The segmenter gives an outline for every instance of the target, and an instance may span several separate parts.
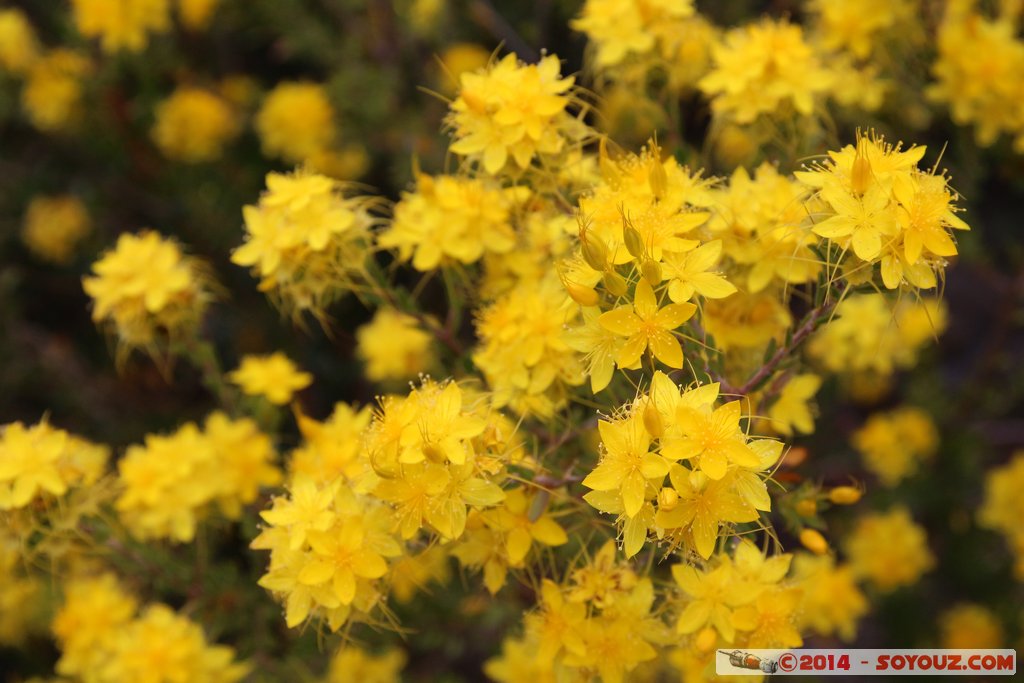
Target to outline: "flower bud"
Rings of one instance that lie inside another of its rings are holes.
[[[639,231],[631,224],[627,218],[623,217],[623,235],[624,243],[628,252],[635,258],[642,258],[645,252],[643,238]]]
[[[656,158],[652,158],[648,174],[648,179],[651,190],[655,198],[659,200],[663,198],[667,193],[668,178],[663,164]]]
[[[669,487],[661,489],[658,495],[658,501],[659,509],[666,511],[669,511],[677,507],[679,499],[678,494],[674,488]]]
[[[796,503],[795,509],[801,516],[806,517],[814,516],[817,512],[817,504],[814,498],[804,498]]]
[[[839,486],[831,490],[828,495],[829,501],[834,504],[839,505],[851,505],[857,503],[862,496],[862,492],[854,486]]]
[[[643,262],[641,266],[641,272],[645,280],[653,287],[658,285],[662,280],[662,268],[659,262],[649,259]]]
[[[717,633],[714,628],[707,626],[700,631],[698,633],[694,642],[696,649],[702,652],[708,652],[714,648],[717,641]]]
[[[596,306],[600,301],[600,296],[594,289],[577,283],[572,282],[565,280],[563,283],[570,297],[577,303],[583,306]]]
[[[582,252],[584,259],[590,267],[601,272],[606,268],[608,259],[608,249],[600,237],[587,233],[581,233],[582,247]]]
[[[827,553],[829,548],[828,543],[822,534],[815,529],[805,528],[800,532],[799,539],[802,545],[816,555],[823,555]]]
[[[653,402],[649,400],[643,411],[643,423],[648,433],[655,438],[660,438],[664,432],[664,425],[660,414]]]
[[[866,155],[867,139],[862,136],[858,142],[857,151],[852,165],[850,182],[852,192],[857,196],[862,196],[867,190],[870,184],[872,172],[871,165]]]
[[[604,273],[603,280],[604,285],[607,291],[614,296],[618,297],[625,296],[628,291],[628,285],[624,278],[613,270],[609,270]]]

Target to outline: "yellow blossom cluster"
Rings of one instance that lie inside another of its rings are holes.
[[[277,85],[266,97],[255,119],[255,126],[262,142],[264,153],[270,156],[278,156],[292,163],[303,163],[331,146],[335,139],[335,112],[323,87],[310,82],[284,82]]]
[[[95,483],[104,473],[110,449],[90,442],[51,425],[45,420],[27,427],[21,421],[0,426],[0,510],[24,508],[41,497],[53,498],[63,496],[71,487],[88,487]]]
[[[228,374],[228,379],[240,386],[245,394],[253,396],[263,396],[274,405],[283,405],[291,401],[294,393],[308,387],[312,382],[312,376],[308,373],[301,371],[287,356],[280,352],[264,356],[244,356],[239,368]]]
[[[649,394],[636,400],[622,416],[597,422],[603,444],[600,462],[581,483],[594,490],[584,498],[600,511],[616,515],[622,530],[625,555],[636,555],[653,529],[656,540],[694,550],[706,560],[714,552],[722,527],[757,521],[760,512],[771,511],[771,502],[764,479],[765,473],[781,456],[782,443],[767,439],[748,439],[740,424],[742,413],[739,400],[715,406],[719,396],[719,385],[711,384],[682,391],[661,371],[654,373]]]
[[[582,383],[584,379],[581,365],[569,342],[566,326],[574,321],[578,315],[577,308],[567,296],[556,278],[550,275],[541,281],[525,281],[480,311],[477,318],[477,332],[480,343],[473,355],[473,362],[483,375],[494,395],[493,400],[496,407],[510,406],[517,414],[550,416],[568,401],[568,389]]]
[[[357,354],[366,364],[365,374],[371,381],[382,382],[397,380],[407,380],[427,371],[434,365],[433,336],[423,328],[414,317],[389,308],[380,308],[371,321],[356,331]]]
[[[517,192],[503,190],[483,179],[442,176],[432,177],[421,173],[417,178],[416,191],[406,193],[395,206],[393,219],[376,241],[380,247],[397,250],[401,260],[410,261],[416,270],[429,271],[444,265],[476,263],[484,254],[506,254],[516,245],[516,238],[510,215]]]
[[[354,680],[363,683],[399,683],[401,679],[401,672],[406,663],[407,658],[404,652],[398,649],[391,649],[375,654],[354,645],[347,645],[339,649],[332,658],[326,676],[322,679],[322,683],[349,683]]]
[[[5,8],[0,11],[0,70],[15,75],[23,75],[38,57],[39,49],[38,41],[34,29],[23,12],[16,8]]]
[[[67,265],[74,257],[79,243],[91,231],[91,221],[85,205],[77,198],[71,195],[35,196],[26,210],[22,229],[22,238],[28,248],[40,258],[59,265]]]
[[[868,420],[852,437],[853,446],[861,455],[867,469],[875,474],[885,486],[891,487],[913,474],[935,454],[939,444],[938,432],[928,413],[918,408],[905,406],[889,412],[872,415]]]
[[[984,500],[977,513],[978,521],[981,525],[1002,534],[1007,540],[1015,558],[1014,570],[1018,579],[1024,580],[1024,530],[1020,522],[1024,513],[1024,497],[1020,496],[1021,488],[1024,483],[1024,452],[1017,452],[1009,462],[1001,466],[992,469],[986,474]]]
[[[208,417],[201,431],[194,423],[187,423],[169,436],[147,435],[144,444],[130,446],[118,464],[120,492],[115,504],[121,520],[132,534],[140,540],[167,538],[177,542],[189,542],[194,538],[199,521],[216,509],[229,518],[237,519],[244,505],[254,502],[262,487],[278,484],[281,480],[281,474],[274,462],[276,455],[268,437],[248,418],[233,420],[217,411]]]
[[[111,573],[72,579],[65,584],[65,601],[55,617],[52,628],[63,654],[56,667],[59,674],[97,683],[115,683],[128,680],[161,683],[184,681],[199,683],[233,683],[248,675],[251,666],[236,661],[232,648],[208,644],[200,626],[161,603],[147,604],[140,612],[138,601],[123,588]]]
[[[991,19],[978,11],[973,1],[949,2],[936,39],[938,54],[933,70],[936,81],[927,92],[931,99],[948,105],[953,119],[959,125],[973,125],[978,144],[990,147],[1002,133],[1012,136],[1016,152],[1024,152],[1024,85],[1020,76],[1024,71],[1024,41],[1020,36],[1019,18],[1011,8],[1014,3],[1001,3],[1001,14]]]
[[[918,301],[902,301],[893,308],[882,294],[851,294],[838,304],[833,319],[819,330],[809,341],[808,354],[832,373],[861,373],[886,377],[898,369],[910,367],[915,363],[922,348],[937,337],[945,329],[947,316],[945,306],[941,301],[929,298]]]
[[[882,281],[887,289],[895,289],[906,283],[922,289],[934,288],[947,258],[958,254],[951,230],[969,230],[969,226],[956,215],[959,195],[950,188],[946,176],[918,169],[917,162],[924,156],[925,148],[915,146],[903,152],[900,145],[891,146],[879,138],[859,133],[856,146],[848,145],[838,152],[829,152],[829,160],[809,170],[797,173],[798,179],[816,190],[820,205],[812,215],[814,233],[827,239],[846,253],[850,250],[856,258],[842,263],[850,277],[867,280],[875,263],[879,264]]]
[[[846,642],[852,641],[856,634],[858,620],[868,612],[868,601],[858,586],[853,570],[848,564],[838,563],[832,555],[818,556],[799,552],[794,558],[794,574],[800,578],[803,591],[800,609],[801,625],[822,636],[837,636]]]
[[[483,70],[462,74],[458,96],[451,104],[447,122],[455,138],[449,150],[478,165],[488,174],[497,175],[512,163],[516,172],[523,172],[535,162],[552,167],[557,157],[581,139],[587,129],[566,110],[573,99],[573,77],[561,77],[559,59],[553,55],[543,57],[539,63],[530,65],[519,62],[515,55],[511,54]]]
[[[93,65],[84,54],[65,48],[58,48],[46,53],[33,63],[27,74],[21,97],[23,108],[33,126],[44,132],[60,132],[72,127],[81,114],[81,101],[83,94],[83,82],[93,69]]]
[[[1004,647],[1006,642],[1000,618],[989,609],[981,605],[968,603],[962,603],[954,606],[941,615],[940,622],[942,647],[950,649],[995,649]]]
[[[285,600],[288,626],[297,626],[310,617],[323,618],[334,631],[351,620],[369,620],[385,598],[389,575],[424,532],[445,543],[458,540],[465,534],[470,510],[492,508],[506,499],[499,483],[511,455],[508,426],[501,420],[490,421],[487,402],[463,391],[456,382],[437,383],[427,378],[405,397],[387,396],[369,422],[341,405],[327,423],[320,424],[303,417],[303,432],[308,441],[295,460],[304,464],[294,473],[287,497],[275,497],[272,507],[261,514],[268,525],[253,543],[254,548],[270,550],[270,565],[260,584]]]
[[[151,33],[161,33],[170,29],[170,0],[71,0],[74,20],[77,28],[82,35],[91,38],[99,38],[104,51],[112,53],[122,50],[137,52],[145,47]]]
[[[269,173],[266,180],[267,187],[258,204],[243,207],[247,241],[232,254],[232,262],[250,268],[260,280],[260,289],[269,295],[285,310],[297,314],[307,311],[320,316],[330,303],[343,293],[363,270],[369,229],[375,220],[369,212],[370,199],[349,196],[338,182],[319,174],[299,172],[290,175]]]
[[[912,585],[935,566],[935,558],[928,546],[925,530],[913,521],[908,509],[902,506],[896,506],[883,513],[872,513],[862,516],[846,539],[846,548],[849,564],[855,576],[869,582],[881,592],[890,592],[898,588]]]
[[[188,163],[206,162],[220,157],[224,147],[239,131],[237,116],[226,101],[210,91],[198,87],[184,86],[179,88],[156,107],[152,138],[163,154],[172,159]]]
[[[184,254],[176,242],[150,229],[137,234],[124,233],[119,237],[114,248],[104,253],[92,267],[93,274],[82,279],[83,288],[93,301],[93,321],[115,334],[124,348],[143,347],[152,349],[163,340],[177,341],[194,331],[212,297],[205,268],[198,260]]]

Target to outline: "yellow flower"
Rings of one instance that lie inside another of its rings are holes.
[[[716,299],[727,297],[736,292],[736,288],[721,275],[710,271],[720,261],[722,250],[722,240],[713,240],[691,251],[666,255],[663,268],[665,278],[669,280],[668,292],[672,301],[678,303],[689,301],[697,294],[707,298]]]
[[[43,259],[62,265],[70,263],[74,256],[77,245],[91,230],[90,217],[83,203],[75,197],[68,195],[58,196],[38,196],[33,198],[27,209],[22,230],[22,237],[29,249]]]
[[[598,466],[582,481],[583,485],[598,491],[617,491],[621,493],[625,514],[632,518],[640,511],[645,499],[649,479],[657,486],[668,472],[670,466],[661,455],[649,451],[651,439],[644,426],[642,416],[634,414],[623,419],[613,422],[602,420],[598,422],[604,452]]]
[[[935,560],[927,545],[925,530],[913,522],[907,509],[902,507],[895,507],[884,513],[874,513],[863,516],[846,540],[847,552],[852,570],[857,577],[871,581],[880,591],[889,592],[899,587],[912,585],[917,582],[921,575],[933,567]]]
[[[728,643],[735,639],[735,629],[733,625],[733,616],[735,608],[752,602],[760,592],[752,585],[741,582],[727,556],[722,556],[721,563],[711,570],[701,571],[690,565],[678,563],[671,566],[673,578],[688,598],[676,621],[676,632],[681,635],[695,633],[706,625],[711,625]]]
[[[1002,466],[991,469],[986,475],[984,497],[982,504],[977,513],[978,523],[984,527],[1000,532],[1007,538],[1016,557],[1015,572],[1018,578],[1024,578],[1024,530],[1021,526],[1020,521],[1024,512],[1024,496],[1020,495],[1024,482],[1024,451],[1018,451],[1009,462]]]
[[[33,27],[23,12],[16,8],[5,8],[0,11],[0,70],[16,75],[21,75],[27,72],[38,57],[39,47]]]
[[[103,666],[96,679],[104,683],[127,680],[160,683],[189,680],[198,683],[233,683],[247,675],[250,666],[234,662],[234,650],[225,646],[212,646],[207,643],[201,628],[185,617],[177,615],[166,605],[154,604],[146,607],[138,618],[126,625],[113,636],[108,660]]]
[[[209,24],[216,9],[221,0],[176,0],[178,15],[182,24],[191,30],[196,31],[206,28]]]
[[[152,130],[152,136],[157,146],[168,158],[189,163],[194,163],[215,160],[221,156],[225,144],[238,133],[240,128],[233,111],[225,101],[210,92],[200,88],[186,86],[180,87],[169,97],[157,105],[155,113],[156,121]]]
[[[773,403],[768,412],[771,427],[776,433],[788,436],[792,435],[795,431],[808,435],[814,431],[814,420],[809,403],[821,386],[821,378],[813,374],[801,374],[791,378],[783,387],[777,400]]]
[[[797,628],[802,590],[794,588],[781,588],[764,592],[750,605],[746,605],[737,609],[733,616],[733,624],[736,629],[743,632],[743,645],[752,648],[796,648],[802,646],[803,640]]]
[[[989,609],[978,604],[962,603],[951,608],[941,615],[940,620],[942,647],[950,649],[998,649],[1005,645],[1002,625],[998,617]]]
[[[399,683],[401,679],[401,672],[407,660],[405,653],[398,649],[392,648],[378,654],[372,654],[354,645],[346,644],[338,649],[331,659],[326,677],[322,683],[350,683],[355,680],[364,683]]]
[[[510,565],[519,566],[526,557],[535,541],[551,547],[563,545],[568,542],[568,537],[563,529],[547,511],[535,517],[531,509],[531,501],[521,487],[506,491],[504,503],[500,507],[482,512],[483,518],[487,524],[505,535],[505,547]]]
[[[852,440],[855,449],[861,454],[866,468],[876,474],[885,486],[892,487],[905,478],[914,474],[921,464],[933,457],[938,447],[939,437],[935,426],[928,413],[913,407],[902,407],[891,412],[872,415],[861,429],[854,433]]]
[[[236,519],[241,515],[241,507],[255,501],[261,488],[277,485],[281,482],[282,474],[273,462],[276,455],[268,436],[260,432],[255,422],[249,419],[232,420],[219,411],[208,416],[204,426],[204,434],[216,460],[220,479],[220,490],[217,494],[217,502],[229,518]]]
[[[255,127],[266,155],[280,157],[291,163],[300,163],[331,146],[335,140],[335,112],[323,87],[314,83],[298,82],[285,82],[277,85],[266,97],[255,119]]]
[[[71,0],[74,20],[80,34],[90,38],[100,38],[102,47],[105,52],[112,53],[123,49],[132,52],[138,52],[147,45],[148,33],[161,33],[170,29],[170,0]]]
[[[312,382],[312,375],[302,371],[286,356],[281,351],[269,355],[244,357],[239,368],[229,374],[229,379],[241,387],[246,394],[253,396],[262,396],[278,406],[288,403],[296,392],[308,387]]]
[[[52,629],[62,652],[56,667],[57,673],[83,679],[90,674],[96,675],[109,656],[112,641],[123,628],[130,623],[138,607],[136,600],[122,588],[111,573],[89,578],[75,578],[65,583],[65,600],[53,620]]]
[[[837,51],[848,50],[858,59],[868,58],[875,47],[883,43],[881,35],[913,17],[914,5],[906,0],[810,0],[808,7],[822,36],[824,45],[827,49]]]
[[[655,0],[586,0],[582,8],[580,17],[569,23],[573,29],[587,34],[588,40],[597,48],[595,63],[598,68],[614,67],[631,57],[642,55],[654,50],[656,30],[666,23],[692,16],[694,12],[691,0],[682,0],[678,2],[663,2]]]
[[[510,222],[513,194],[479,179],[444,176],[433,177],[421,174],[417,178],[416,192],[406,193],[395,207],[393,222],[378,236],[378,246],[385,248],[397,248],[403,262],[412,258],[413,267],[421,271],[427,271],[456,262],[470,264],[479,260],[485,253],[506,254],[516,245],[515,233]]]
[[[232,263],[251,267],[260,280],[260,290],[268,293],[274,301],[296,315],[308,310],[321,318],[327,306],[348,289],[364,272],[369,230],[374,221],[368,211],[370,202],[365,198],[345,196],[344,187],[326,176],[299,171],[292,175],[269,173],[266,179],[267,188],[257,204],[243,207],[247,241],[233,252]]]
[[[802,625],[823,636],[838,635],[843,641],[850,642],[856,636],[857,621],[869,611],[867,599],[857,585],[854,574],[848,565],[836,565],[833,556],[814,556],[804,553],[797,553],[794,564],[795,574],[803,590],[801,616]]]
[[[26,429],[22,423],[17,422],[4,426],[0,435],[0,510],[24,507],[42,492],[61,497],[67,490],[69,484],[61,475],[59,463],[64,454],[68,437],[66,433],[43,422]]]
[[[297,578],[300,584],[312,587],[330,583],[329,589],[341,604],[348,605],[355,599],[357,577],[373,580],[384,575],[388,569],[384,558],[366,546],[363,530],[358,524],[350,522],[341,526],[332,533],[314,530],[308,532],[307,539],[312,551],[312,556],[299,573]]]
[[[62,47],[49,52],[32,64],[22,91],[22,105],[32,125],[44,132],[58,132],[69,128],[79,116],[84,79],[91,73],[93,66],[87,57],[77,52]]]
[[[644,351],[649,348],[654,357],[673,368],[681,368],[683,363],[682,347],[672,332],[693,316],[697,307],[690,303],[672,303],[659,307],[653,288],[644,278],[636,284],[633,306],[622,306],[601,315],[598,320],[599,324],[606,329],[627,339],[615,360],[620,367],[630,367],[640,359]]]
[[[813,114],[820,107],[819,100],[828,93],[833,84],[833,75],[823,66],[819,57],[805,41],[801,27],[787,22],[765,20],[728,31],[723,42],[712,49],[714,65],[710,73],[698,82],[700,89],[711,98],[712,112],[741,124],[751,123],[760,115],[785,115],[788,108],[805,117]]]
[[[375,314],[373,320],[356,331],[357,348],[356,353],[366,362],[366,377],[377,382],[408,379],[426,371],[433,362],[432,344],[433,336],[421,328],[416,319],[393,309],[381,308]]]
[[[329,417],[321,422],[308,417],[296,408],[296,417],[300,431],[305,441],[301,446],[290,454],[288,461],[291,474],[295,478],[305,477],[318,481],[327,481],[340,475],[351,481],[366,471],[366,463],[359,458],[362,434],[370,423],[372,412],[369,406],[358,409],[345,403],[338,403]]]
[[[694,459],[696,467],[714,481],[724,477],[730,463],[744,467],[759,467],[760,459],[747,443],[744,432],[740,428],[741,408],[739,400],[724,404],[712,411],[683,407],[675,413],[680,436],[665,440],[662,450],[663,455],[671,460]]]
[[[480,164],[489,175],[496,175],[506,167],[510,157],[520,171],[527,169],[538,155],[554,155],[563,151],[570,136],[579,125],[566,111],[574,78],[561,78],[559,59],[553,55],[543,57],[537,65],[521,64],[513,53],[492,66],[477,72],[463,74],[458,97],[451,104],[448,119],[454,138],[450,151]]]
[[[114,249],[105,253],[93,266],[94,275],[83,278],[83,289],[94,300],[93,321],[111,327],[126,347],[151,346],[164,335],[173,340],[183,337],[196,327],[211,297],[205,286],[205,277],[198,262],[183,254],[176,242],[147,230],[137,235],[121,234]]]

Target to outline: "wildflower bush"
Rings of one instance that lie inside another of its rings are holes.
[[[599,681],[713,679],[716,649],[801,647],[1010,647],[1019,642],[1023,575],[1024,253],[1016,219],[1024,192],[1024,45],[1021,2],[808,0],[778,3],[605,0],[543,2],[302,0],[76,0],[0,6],[0,253],[0,423],[0,668],[7,681]]]

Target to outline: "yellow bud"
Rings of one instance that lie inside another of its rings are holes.
[[[808,517],[814,516],[817,512],[817,504],[815,500],[811,498],[805,498],[796,503],[795,508],[796,510],[801,516]]]
[[[626,295],[628,289],[628,285],[624,278],[613,270],[609,270],[604,273],[603,279],[604,285],[608,292],[614,296],[619,297]]]
[[[658,495],[658,501],[659,509],[669,511],[675,508],[678,504],[679,498],[678,494],[674,488],[669,487],[661,489]]]
[[[654,260],[648,259],[641,264],[641,272],[645,280],[653,287],[658,285],[662,280],[662,269],[660,263]]]
[[[837,505],[851,505],[857,503],[862,496],[862,492],[854,486],[839,486],[831,490],[828,495],[829,501]]]
[[[648,433],[655,438],[660,438],[664,432],[664,425],[659,412],[652,401],[648,401],[643,413],[643,423]]]
[[[577,303],[583,306],[596,306],[600,301],[600,297],[596,291],[592,288],[569,281],[564,281],[563,283],[570,297]]]
[[[870,184],[872,171],[871,166],[866,154],[866,149],[867,145],[866,138],[862,137],[858,140],[858,145],[856,155],[853,162],[851,173],[851,190],[855,195],[860,196],[866,192]]]
[[[819,555],[823,555],[827,553],[829,548],[828,543],[821,533],[814,529],[806,528],[800,532],[799,539],[802,545],[813,553]]]
[[[717,633],[714,628],[707,626],[700,631],[698,633],[695,640],[695,647],[702,652],[708,652],[715,647],[717,640]]]
[[[583,257],[590,267],[596,270],[601,271],[605,269],[608,261],[608,249],[600,237],[587,233],[581,232],[582,248]]]
[[[628,252],[635,258],[642,258],[645,250],[642,236],[636,228],[623,216],[623,230],[624,242]]]
[[[663,164],[656,158],[652,158],[650,168],[648,174],[648,179],[651,190],[655,198],[659,200],[663,198],[667,193],[668,178]]]

